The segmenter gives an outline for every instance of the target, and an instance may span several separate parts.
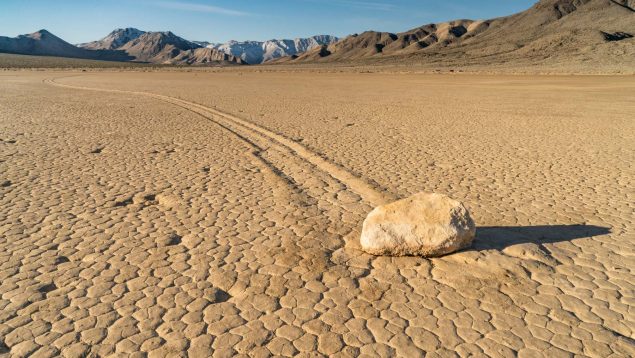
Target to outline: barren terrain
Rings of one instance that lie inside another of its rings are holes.
[[[415,356],[625,357],[635,355],[635,120],[635,76],[530,76],[370,73],[261,72],[235,69],[212,72],[136,72],[2,71],[0,81],[0,356],[145,355],[232,356],[236,355]],[[478,225],[476,243],[468,250],[436,259],[374,257],[357,250],[361,222],[373,206],[421,191],[444,193],[465,203]]]

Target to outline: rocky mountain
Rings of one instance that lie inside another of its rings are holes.
[[[223,44],[213,45],[209,46],[223,52],[240,58],[250,64],[259,64],[282,57],[289,56],[293,56],[323,45],[329,45],[337,42],[338,38],[328,35],[319,35],[306,38],[297,38],[293,40],[271,40],[262,42],[258,41],[243,41],[245,42],[231,41]]]
[[[133,59],[124,52],[106,50],[92,51],[77,47],[59,38],[46,30],[41,30],[34,33],[19,36],[12,38],[0,36],[0,52],[31,55],[92,59],[97,59],[119,61],[125,61]]]
[[[450,22],[437,24],[430,24],[402,33],[396,33],[367,31],[363,33],[349,36],[333,44],[322,46],[297,57],[297,61],[308,60],[318,60],[323,58],[327,60],[349,60],[367,58],[379,55],[402,54],[409,53],[433,46],[446,46],[460,39],[476,35],[489,27],[489,23],[484,21],[458,20]]]
[[[76,46],[86,49],[94,50],[101,49],[107,49],[111,50],[116,49],[122,46],[128,42],[138,38],[146,32],[139,30],[135,28],[125,28],[123,29],[116,29],[109,34],[105,37],[100,40],[95,41],[87,43],[79,44]]]
[[[166,60],[165,63],[180,65],[199,65],[216,64],[220,65],[237,64],[245,64],[245,62],[240,58],[230,55],[224,53],[212,48],[198,48],[180,52],[176,57]]]
[[[586,63],[590,66],[594,63],[613,63],[616,67],[625,61],[635,66],[635,0],[541,0],[529,9],[515,15],[488,20],[462,20],[426,25],[401,33],[391,33],[370,31],[349,36],[334,44],[320,46],[298,56],[292,56],[277,60],[277,63],[291,63],[352,62],[368,64],[391,63],[419,63],[431,65],[482,65],[520,63],[549,63],[565,65],[569,62]]]
[[[101,44],[98,46],[115,46],[116,49],[123,52],[132,57],[136,61],[160,64],[197,65],[215,65],[244,64],[244,61],[234,56],[226,54],[212,48],[204,48],[198,43],[186,40],[169,31],[163,32],[146,32],[131,28],[127,29],[119,29],[114,31],[105,38],[99,41],[95,42]]]
[[[319,46],[331,44],[337,41],[335,37],[327,35],[320,35],[307,38],[299,38],[292,40],[247,41],[243,42],[231,41],[224,44],[216,44],[204,41],[189,41],[179,37],[170,32],[147,32],[132,28],[115,30],[101,40],[77,45],[79,47],[92,50],[101,49],[120,50],[133,57],[137,61],[156,63],[187,64],[209,64],[219,61],[223,63],[257,64],[282,57],[299,54]],[[210,51],[196,51],[202,47],[208,48]]]
[[[188,41],[170,32],[146,32],[132,28],[117,29],[104,38],[100,40],[75,46],[65,41],[45,30],[26,35],[21,35],[15,38],[0,37],[0,52],[42,56],[51,56],[75,58],[114,61],[130,61],[160,64],[197,65],[216,65],[245,64],[242,59],[224,53],[212,48],[205,48],[196,43]]]
[[[163,63],[177,57],[182,52],[200,48],[200,46],[192,42],[186,40],[169,31],[165,32],[147,32],[117,48],[123,51],[134,57],[136,61],[156,63]]]

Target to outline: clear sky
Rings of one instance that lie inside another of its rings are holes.
[[[46,29],[71,43],[87,42],[101,38],[116,28],[133,27],[147,31],[171,31],[189,40],[220,42],[231,40],[265,40],[275,38],[287,38],[302,37],[318,34],[330,34],[340,36],[371,30],[401,32],[428,23],[445,21],[459,18],[484,19],[507,15],[529,8],[537,0],[320,0],[96,0],[0,0],[0,35],[12,37],[18,35]]]

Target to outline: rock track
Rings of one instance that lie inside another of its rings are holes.
[[[487,227],[478,232],[474,249],[437,259],[372,257],[355,250],[356,229],[375,202],[392,197],[361,178],[362,184],[331,168],[330,161],[299,143],[299,148],[267,131],[261,132],[213,110],[156,98],[153,94],[133,95],[124,91],[92,91],[45,85],[41,81],[59,74],[33,72],[5,75],[0,82],[0,309],[0,355],[15,356],[263,356],[473,356],[624,357],[633,355],[633,311],[631,206],[598,204],[597,210],[610,211],[614,221],[585,225]],[[487,203],[515,219],[514,203]],[[538,178],[547,194],[554,184],[547,178]],[[83,86],[103,85],[97,74]],[[126,80],[132,91],[145,81]],[[156,72],[144,79],[164,81]],[[621,191],[608,191],[612,198],[622,198]],[[526,225],[543,225],[542,217]],[[340,141],[340,152],[352,142]],[[528,215],[544,212],[543,206]],[[179,92],[171,87],[167,95]]]
[[[340,182],[362,197],[365,201],[374,206],[382,205],[390,201],[396,200],[396,197],[385,190],[381,190],[361,177],[338,165],[331,162],[302,145],[282,135],[273,132],[241,118],[199,104],[174,97],[147,92],[94,88],[58,83],[59,78],[44,79],[47,84],[66,88],[133,95],[145,96],[160,100],[183,108],[198,114],[216,123],[251,145],[260,152],[264,150],[274,150],[286,156],[298,158],[318,170]]]

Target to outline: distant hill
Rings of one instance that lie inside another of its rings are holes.
[[[185,40],[171,32],[146,32],[132,28],[115,30],[101,40],[95,41],[74,46],[45,30],[26,35],[22,35],[15,38],[0,37],[0,52],[5,53],[41,56],[49,56],[84,59],[108,61],[130,61],[157,64],[198,65],[221,65],[244,64],[243,60],[211,48],[203,48],[199,44]]]
[[[370,31],[349,36],[333,44],[321,46],[298,56],[291,56],[273,62],[277,63],[338,63],[383,64],[418,63],[432,65],[476,65],[489,66],[495,64],[531,63],[593,66],[597,63],[617,66],[629,64],[631,69],[635,64],[635,0],[541,0],[528,10],[514,15],[488,20],[460,20],[426,25],[401,33],[393,33]]]
[[[34,33],[20,36],[14,38],[4,37],[0,36],[0,52],[8,53],[29,55],[48,56],[88,59],[120,61],[125,61],[132,60],[132,57],[123,52],[106,50],[92,51],[76,47],[45,30],[41,30]]]
[[[154,65],[145,63],[126,61],[109,61],[77,58],[35,55],[29,55],[5,53],[0,53],[0,69],[9,68],[22,68],[26,69],[33,68],[66,68],[71,69],[106,68],[115,68],[119,69],[126,68],[147,68]]]

